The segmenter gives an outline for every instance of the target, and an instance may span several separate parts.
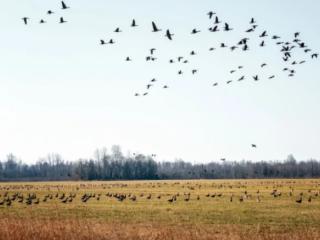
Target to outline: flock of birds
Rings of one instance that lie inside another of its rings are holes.
[[[190,183],[182,184],[181,182],[163,183],[151,183],[136,184],[135,188],[149,188],[153,189],[158,188],[173,188],[177,190],[182,187],[183,192],[159,191],[136,192],[128,185],[123,183],[105,184],[97,186],[82,184],[70,192],[68,192],[58,187],[52,187],[44,186],[35,188],[31,184],[25,187],[15,186],[13,188],[5,186],[0,193],[0,206],[12,207],[14,203],[26,205],[30,206],[48,203],[55,203],[70,204],[76,201],[80,203],[88,203],[93,201],[112,200],[122,202],[126,200],[134,202],[138,201],[163,200],[169,203],[173,203],[180,200],[185,202],[194,201],[199,201],[202,199],[223,199],[230,202],[235,202],[236,200],[241,203],[247,201],[257,200],[255,202],[260,202],[270,196],[274,199],[289,198],[295,198],[295,202],[301,204],[304,198],[310,203],[320,197],[320,191],[316,189],[309,189],[306,191],[297,190],[294,186],[289,186],[289,190],[282,192],[283,185],[259,187],[262,189],[252,190],[246,183],[233,185],[227,184],[219,184],[203,185],[200,183]],[[120,190],[118,191],[104,193],[96,190],[101,188],[110,190],[114,188]],[[204,188],[209,188],[217,192],[202,193],[198,192]],[[46,191],[46,194],[38,194],[39,191]],[[121,192],[120,188],[126,192]]]
[[[260,41],[259,47],[263,48],[267,46],[267,40],[272,39],[276,45],[280,46],[280,51],[283,61],[287,65],[283,68],[283,72],[287,73],[289,77],[294,77],[296,72],[295,65],[300,65],[306,63],[307,60],[303,59],[299,60],[293,58],[295,49],[301,49],[304,53],[309,55],[313,59],[318,58],[319,54],[312,51],[305,42],[300,39],[300,32],[294,32],[292,41],[283,41],[279,35],[269,35],[268,30],[264,30],[257,36]],[[250,50],[250,36],[254,37],[253,33],[258,31],[259,27],[255,19],[251,18],[248,29],[244,32],[249,36],[242,38],[236,43],[230,46],[225,43],[220,43],[220,48],[228,49],[232,52],[239,50],[246,52]],[[210,11],[208,14],[209,19],[213,21],[213,26],[209,27],[207,31],[214,33],[221,31],[228,32],[235,30],[227,23],[223,23],[214,12]],[[136,97],[141,96],[147,96],[150,92],[150,91],[157,81],[157,78],[152,78],[146,85],[146,90],[141,93],[138,92],[134,94]],[[169,64],[181,63],[186,64],[191,63],[187,56],[178,56],[167,60]],[[155,47],[149,50],[150,54],[145,57],[145,61],[150,62],[156,62],[158,59],[156,55],[157,48]],[[112,38],[109,40],[100,39],[100,45],[111,45],[116,44],[116,40]],[[151,33],[157,33],[162,31],[155,22],[151,22]],[[175,35],[168,28],[165,32],[165,36],[169,41],[173,41]],[[235,69],[231,69],[229,74],[233,74],[242,70],[245,66],[239,66]],[[195,28],[189,33],[193,35],[199,34],[203,31]],[[254,74],[251,78],[255,81],[261,80],[260,74]],[[136,28],[139,26],[134,18],[131,23],[131,28]],[[247,76],[243,75],[236,79],[239,82],[246,80]],[[197,55],[197,51],[191,50],[188,56],[192,57]],[[114,32],[118,34],[124,32],[117,26]],[[132,62],[133,58],[129,56],[125,57],[125,62]],[[191,72],[194,75],[198,73],[200,69],[193,68]],[[270,74],[267,79],[272,79],[276,78],[276,74]],[[177,69],[177,75],[183,75],[184,73],[181,69]],[[266,63],[261,63],[260,68],[265,68],[269,65]],[[210,47],[207,51],[213,51],[217,49],[214,47]],[[211,85],[216,88],[220,83],[216,82]],[[229,80],[225,84],[230,84],[236,80]],[[169,85],[163,85],[163,89],[168,89]]]
[[[61,1],[61,8],[62,10],[66,10],[70,8],[64,1]],[[28,25],[31,19],[28,17],[23,17],[22,19],[24,24],[27,25]],[[63,18],[65,17],[60,17],[59,19],[59,23],[62,24],[67,23],[67,21]],[[40,19],[39,22],[39,24],[44,24],[48,22],[44,19]],[[48,10],[47,13],[47,15],[51,15],[55,14],[55,12],[51,10]]]
[[[251,18],[248,28],[243,32],[249,36],[240,38],[238,42],[230,45],[225,43],[220,43],[219,48],[228,49],[233,52],[238,50],[245,51],[250,51],[250,41],[255,37],[260,39],[259,47],[263,48],[267,46],[267,40],[272,39],[276,45],[280,46],[281,59],[288,65],[283,68],[283,72],[287,73],[289,77],[294,77],[296,73],[294,66],[306,63],[307,60],[303,59],[299,60],[293,58],[295,49],[302,49],[304,53],[310,55],[312,59],[318,58],[319,54],[312,51],[305,42],[300,39],[300,32],[293,33],[293,39],[289,41],[281,40],[281,37],[277,35],[270,35],[267,30],[261,30],[257,36],[252,35],[260,29],[255,18]],[[222,31],[227,33],[234,30],[229,23],[223,22],[215,12],[210,11],[206,14],[211,22],[208,32],[215,33]],[[165,37],[170,41],[174,41],[175,34],[169,29],[163,31],[153,20],[151,23],[151,32],[154,33],[165,32]],[[146,90],[142,92],[136,92],[133,96],[147,96],[158,80],[154,76],[146,85]],[[169,65],[170,64],[180,63],[185,64],[191,63],[187,56],[177,56],[168,60]],[[149,54],[145,57],[145,61],[150,62],[155,62],[159,59],[156,55],[157,49],[156,47],[149,49]],[[100,39],[100,45],[113,45],[117,43],[115,39],[112,38],[108,40]],[[245,75],[240,75],[237,79],[229,80],[225,82],[228,85],[235,81],[241,82],[249,78]],[[237,68],[229,70],[231,75],[241,71],[245,66],[239,66]],[[195,28],[191,30],[190,34],[195,35],[201,34],[202,30]],[[132,28],[137,28],[140,26],[134,18],[129,26]],[[70,8],[64,1],[61,1],[61,9],[66,10]],[[258,81],[262,79],[259,74],[255,74],[251,77],[254,81]],[[30,17],[23,17],[22,19],[25,25],[29,24]],[[115,27],[114,33],[119,34],[123,32],[120,27]],[[188,55],[192,57],[197,55],[196,50],[191,50]],[[134,60],[130,55],[124,58],[126,62],[131,62]],[[190,71],[194,75],[198,73],[200,70],[195,68]],[[61,16],[59,21],[61,24],[68,22]],[[276,74],[270,74],[267,79],[272,79],[276,78]],[[266,63],[261,63],[260,68],[265,68],[269,65]],[[178,68],[177,73],[179,75],[183,75],[184,71]],[[46,14],[51,15],[56,13],[49,9]],[[217,49],[215,47],[211,47],[207,50],[211,52]],[[220,83],[214,82],[211,86],[217,87]],[[170,88],[166,83],[161,88],[166,89]],[[38,22],[42,24],[46,23],[46,20],[42,19]]]
[[[319,54],[312,51],[305,42],[300,39],[300,32],[293,33],[293,39],[289,41],[284,41],[279,35],[272,35],[266,30],[261,30],[257,36],[253,35],[255,32],[259,31],[259,26],[255,18],[251,18],[249,22],[249,26],[243,33],[249,35],[241,38],[235,43],[230,45],[225,43],[220,43],[219,48],[226,49],[230,49],[231,52],[237,51],[241,51],[245,52],[251,49],[251,41],[254,37],[258,38],[260,42],[259,47],[263,48],[267,46],[267,40],[274,41],[274,44],[278,45],[281,55],[282,61],[287,65],[283,68],[283,72],[287,73],[288,77],[294,77],[296,73],[295,66],[303,64],[307,62],[307,60],[303,59],[298,60],[294,58],[294,51],[300,49],[312,59],[318,58]],[[221,21],[215,12],[211,11],[206,14],[211,22],[211,26],[208,28],[208,32],[215,33],[222,31],[227,33],[234,30],[229,23]],[[165,32],[164,36],[170,41],[174,41],[175,34],[169,29],[163,31],[153,20],[151,23],[151,32],[156,33]],[[145,91],[135,93],[134,96],[147,96],[158,81],[156,76],[146,83]],[[168,59],[168,64],[177,64],[175,63],[189,64],[190,62],[187,56],[179,56]],[[145,62],[155,62],[159,59],[156,55],[157,49],[156,47],[149,49],[149,53],[145,58]],[[100,39],[100,46],[117,44],[115,39],[112,38],[108,40]],[[240,82],[245,80],[249,77],[241,74],[237,79],[229,80],[225,82],[228,85],[236,81]],[[230,70],[230,74],[233,75],[237,72],[241,72],[244,66],[239,66],[236,68]],[[201,34],[202,30],[195,28],[190,31],[191,36]],[[136,20],[132,19],[130,26],[132,28],[138,28],[139,26]],[[254,81],[258,81],[262,79],[259,74],[255,74],[251,76]],[[61,1],[61,9],[66,10],[70,8],[64,1]],[[120,34],[124,31],[119,27],[115,27],[114,34]],[[22,17],[23,21],[25,25],[29,24],[30,17]],[[131,62],[134,60],[130,55],[124,58],[126,62]],[[188,55],[189,57],[193,57],[197,55],[197,51],[193,50]],[[190,72],[194,75],[198,73],[200,70],[195,68]],[[261,63],[260,68],[262,69],[267,67],[268,63]],[[270,74],[267,79],[272,79],[276,78],[276,74]],[[176,74],[181,75],[184,74],[183,70],[178,69]],[[60,23],[67,23],[64,18],[60,16]],[[168,89],[169,85],[163,83],[162,88],[164,89]],[[50,15],[54,14],[53,10],[48,10],[46,14]],[[211,47],[207,50],[211,52],[217,49],[214,47]],[[214,82],[211,86],[217,87],[220,83]],[[41,19],[40,24],[46,23],[45,19]],[[257,144],[252,144],[251,148],[257,148]],[[225,158],[220,160],[225,161]]]

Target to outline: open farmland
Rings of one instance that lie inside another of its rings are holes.
[[[1,220],[0,239],[196,239],[316,239],[320,239],[320,180],[220,180],[214,181],[164,181],[98,182],[62,182],[40,183],[1,183],[0,188],[0,208]]]

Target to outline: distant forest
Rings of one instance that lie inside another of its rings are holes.
[[[267,178],[316,178],[320,177],[320,162],[312,159],[305,161],[297,161],[291,154],[286,160],[280,161],[267,161],[253,162],[244,160],[240,162],[230,161],[213,162],[205,164],[192,164],[181,160],[177,160],[173,162],[157,162],[152,156],[148,156],[141,154],[126,154],[129,156],[124,156],[119,146],[113,146],[110,154],[104,149],[96,151],[94,159],[80,159],[76,161],[66,161],[59,155],[53,154],[33,164],[26,164],[19,160],[14,155],[9,154],[6,159],[0,161],[0,181],[32,181],[77,180],[155,180],[178,179],[244,179]]]

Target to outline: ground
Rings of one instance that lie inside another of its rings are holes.
[[[57,239],[186,239],[320,239],[320,180],[273,180],[224,180],[148,181],[91,182],[0,183],[0,190],[0,227],[0,239],[44,239],[48,240]]]

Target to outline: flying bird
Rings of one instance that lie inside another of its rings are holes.
[[[217,14],[212,11],[210,11],[210,13],[209,11],[207,15],[209,16],[209,19],[212,19],[213,15]]]
[[[214,87],[219,85],[217,84],[219,83],[214,83],[213,85]]]
[[[264,62],[261,66],[262,69],[264,67],[268,65],[265,63]]]
[[[255,24],[256,22],[254,18],[251,18],[250,24]]]
[[[48,10],[47,13],[49,15],[54,14],[54,12],[50,10]]]
[[[126,61],[129,61],[127,62],[132,61],[129,56],[126,58]]]
[[[217,24],[221,23],[219,20],[219,19],[216,15],[215,22],[213,23]]]
[[[197,69],[193,69],[192,72],[193,75],[197,73],[199,71]]]
[[[257,145],[255,144],[251,144],[252,149],[253,148],[257,148]]]
[[[157,49],[154,48],[150,49],[151,56],[152,55],[153,55],[156,50]]]
[[[60,24],[66,23],[67,21],[66,22],[62,16],[60,19]]]
[[[122,32],[119,27],[115,29],[114,32],[117,33],[121,33]]]
[[[193,29],[191,33],[192,34],[196,34],[200,32],[200,31],[201,30]]]
[[[230,28],[230,27],[228,23],[225,23],[224,31],[231,31],[234,29]]]
[[[29,18],[27,17],[23,17],[22,20],[23,20],[25,25],[29,24],[28,23]]]
[[[64,10],[71,8],[70,7],[66,5],[64,1],[61,1],[63,11]]]
[[[257,75],[255,76],[253,76],[253,78],[255,81],[259,81],[259,76]]]
[[[152,32],[158,32],[163,30],[159,29],[155,23],[156,22],[152,22],[152,28],[153,28]]]
[[[259,37],[261,38],[269,36],[267,34],[267,31],[264,31]]]
[[[167,29],[166,34],[165,36],[170,40],[172,40],[172,36],[173,38],[174,34],[170,33],[170,30],[168,30]]]
[[[318,58],[319,54],[317,53],[315,53],[311,55],[312,60],[314,58]]]
[[[46,21],[42,19],[41,19],[39,23],[42,24],[46,23]]]
[[[131,27],[137,27],[138,25],[136,23],[135,19],[133,19],[131,25]]]

